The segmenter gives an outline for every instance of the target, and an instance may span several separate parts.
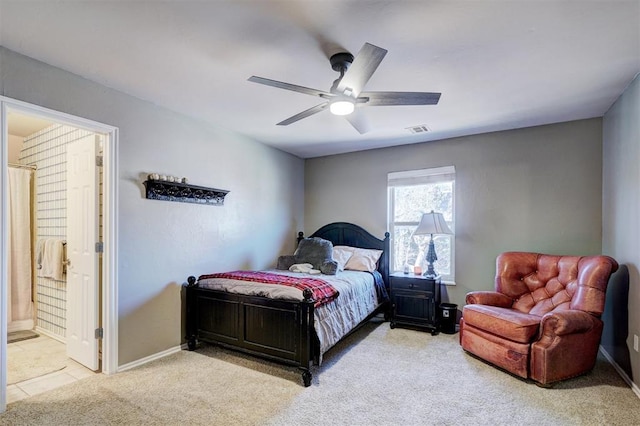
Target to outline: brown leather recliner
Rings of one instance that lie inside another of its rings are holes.
[[[531,379],[543,385],[576,376],[591,370],[595,364],[603,327],[600,317],[604,309],[605,293],[610,275],[618,269],[618,264],[613,258],[606,256],[561,256],[522,252],[507,252],[498,256],[496,263],[495,291],[475,291],[467,294],[460,326],[460,343],[463,349],[518,376]]]

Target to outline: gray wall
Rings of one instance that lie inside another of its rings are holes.
[[[601,119],[586,120],[465,137],[419,144],[309,159],[305,163],[305,232],[312,232],[323,224],[334,221],[347,221],[359,224],[378,237],[382,237],[387,228],[387,203],[386,180],[389,172],[454,165],[456,169],[456,258],[455,262],[456,286],[448,286],[444,299],[462,306],[467,291],[493,289],[496,256],[501,252],[511,250],[536,251],[547,253],[584,255],[600,253],[602,224],[602,132]]]
[[[12,98],[119,127],[119,272],[119,364],[122,365],[179,345],[184,334],[181,321],[181,285],[189,275],[244,268],[262,268],[271,266],[279,254],[293,252],[296,232],[303,224],[303,160],[203,122],[195,120],[116,91],[0,47],[0,94]],[[142,182],[150,171],[188,177],[191,183],[230,190],[223,207],[145,200]]]
[[[636,386],[640,386],[640,354],[633,349],[633,337],[640,334],[640,246],[640,79],[637,75],[635,79],[605,115],[603,121],[603,251],[617,259],[621,266],[620,271],[614,275],[610,283],[607,294],[607,306],[604,314],[605,328],[602,345],[633,381]]]

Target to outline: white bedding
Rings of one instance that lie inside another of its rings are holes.
[[[316,275],[279,270],[270,270],[265,272],[283,275],[321,279],[335,287],[340,294],[335,300],[314,309],[314,326],[320,342],[320,353],[323,354],[372,312],[379,304],[373,277],[370,273],[349,270],[339,272],[335,275]],[[276,299],[297,300],[303,300],[302,291],[293,287],[228,279],[213,278],[199,280],[199,287],[239,294],[263,296]]]

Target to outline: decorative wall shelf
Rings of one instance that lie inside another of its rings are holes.
[[[223,205],[225,196],[230,191],[193,185],[184,183],[172,182],[160,180],[147,180],[143,182],[146,188],[146,198],[150,199],[179,202],[213,205]]]

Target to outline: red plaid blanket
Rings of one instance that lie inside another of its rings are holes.
[[[201,275],[198,279],[218,278],[222,278],[245,281],[288,286],[294,287],[303,291],[307,289],[311,290],[315,301],[314,306],[318,307],[327,303],[338,297],[339,293],[332,285],[327,282],[317,278],[301,277],[295,277],[259,271],[234,271],[230,272]]]

